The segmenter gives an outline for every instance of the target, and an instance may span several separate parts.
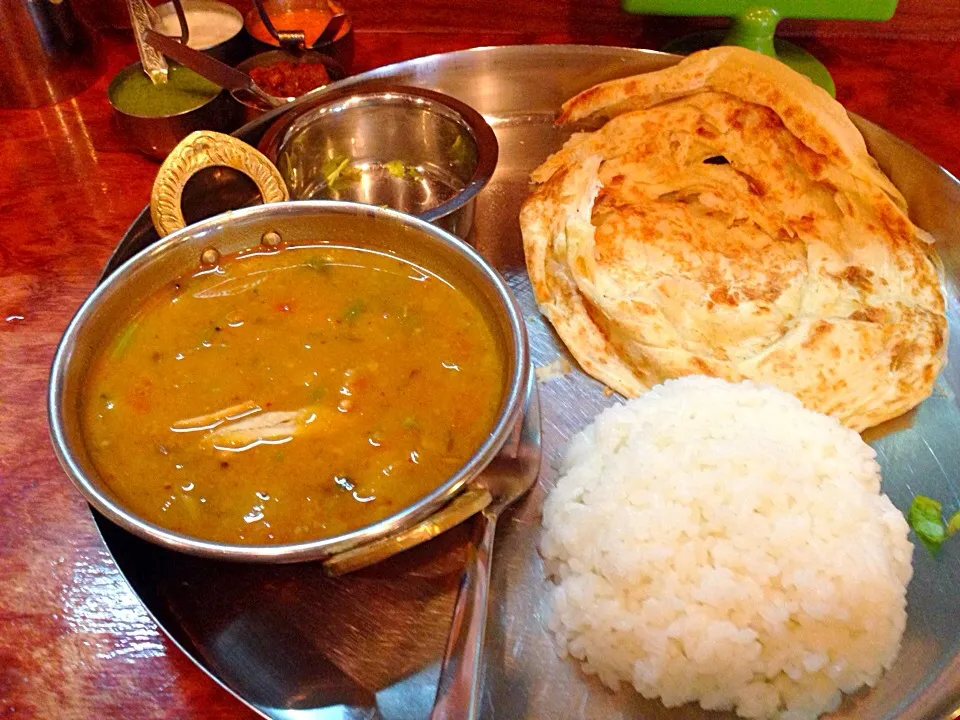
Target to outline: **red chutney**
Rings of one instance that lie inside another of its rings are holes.
[[[272,96],[283,98],[297,97],[309,91],[329,83],[331,79],[324,65],[319,63],[297,63],[289,61],[282,61],[271,65],[255,67],[250,70],[249,74],[254,81],[263,91]]]
[[[326,27],[332,15],[330,9],[312,8],[273,13],[269,13],[273,26],[279,30],[303,30],[305,46],[310,47],[318,40],[321,33]],[[268,31],[258,17],[249,27],[248,31],[255,39],[270,45],[277,45],[277,41]],[[349,23],[344,23],[334,40],[339,39],[349,31]]]

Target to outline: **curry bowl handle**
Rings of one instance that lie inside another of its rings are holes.
[[[152,221],[159,235],[163,237],[186,226],[182,210],[182,197],[184,188],[191,177],[201,170],[211,167],[228,167],[246,175],[256,184],[264,203],[280,202],[289,200],[289,191],[280,173],[267,157],[251,146],[235,137],[207,130],[200,130],[192,133],[183,139],[168,155],[159,169],[152,189],[150,207]]]
[[[490,492],[482,488],[470,488],[458,495],[455,499],[423,521],[396,534],[359,547],[336,554],[322,562],[325,573],[332,576],[339,576],[372,565],[436,537],[459,524],[487,507],[493,499]]]

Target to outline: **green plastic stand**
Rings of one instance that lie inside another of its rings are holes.
[[[812,55],[798,46],[783,40],[775,39],[775,30],[780,18],[778,13],[771,8],[754,8],[741,15],[733,17],[733,24],[729,31],[707,31],[684,36],[668,43],[664,48],[668,52],[687,54],[703,49],[720,45],[732,45],[741,46],[777,58],[795,70],[809,77],[813,82],[822,87],[835,97],[836,91],[834,81],[825,66]]]
[[[835,96],[835,85],[825,66],[809,53],[796,45],[775,38],[776,25],[784,18],[888,20],[896,9],[897,0],[771,0],[769,5],[759,6],[752,4],[751,0],[622,0],[622,6],[627,12],[669,15],[726,15],[733,19],[732,27],[727,31],[709,31],[691,34],[672,41],[664,49],[670,52],[684,54],[719,45],[735,45],[745,47],[779,59]]]

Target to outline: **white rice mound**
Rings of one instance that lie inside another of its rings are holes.
[[[897,656],[906,620],[906,588],[912,573],[912,548],[905,519],[880,490],[880,474],[874,451],[855,433],[832,418],[803,408],[798,398],[772,387],[693,376],[660,384],[641,397],[605,411],[569,446],[562,477],[545,502],[541,551],[555,580],[549,624],[562,649],[613,689],[626,681],[644,696],[671,706],[697,701],[707,710],[733,710],[747,718],[814,718],[837,707],[842,693],[873,685]]]

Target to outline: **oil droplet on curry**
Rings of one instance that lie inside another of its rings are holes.
[[[471,298],[447,279],[397,257],[360,248],[318,244],[227,257],[216,267],[179,281],[152,298],[97,359],[90,373],[84,411],[84,429],[92,459],[107,483],[125,505],[154,524],[195,537],[231,543],[274,544],[312,540],[359,528],[396,512],[432,491],[459,469],[489,435],[500,408],[504,368],[499,337]]]

